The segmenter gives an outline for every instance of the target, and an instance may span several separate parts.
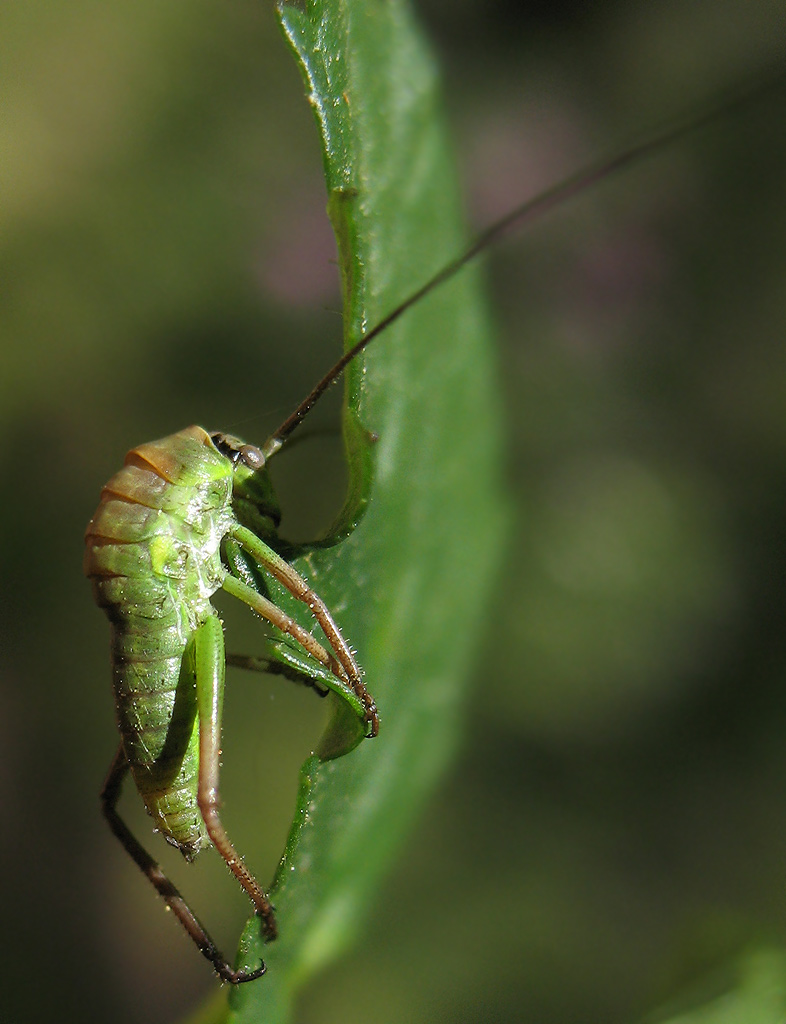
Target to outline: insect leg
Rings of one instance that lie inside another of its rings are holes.
[[[264,962],[254,972],[235,971],[215,944],[201,923],[188,906],[179,891],[164,873],[160,866],[139,843],[117,812],[116,807],[123,781],[129,766],[121,743],[114,758],[101,792],[102,810],[113,833],[177,918],[202,953],[211,963],[221,979],[234,984],[250,981],[260,977],[265,971]]]
[[[338,661],[306,630],[280,608],[249,585],[228,574],[221,585],[225,591],[242,602],[281,631],[296,640],[308,653],[302,657],[287,649],[283,643],[269,641],[270,646],[275,649],[277,658],[281,658],[292,668],[319,681],[342,698],[352,709],[353,713],[368,726],[368,714],[366,705],[358,695]]]
[[[325,634],[333,652],[351,688],[365,708],[365,716],[370,728],[370,736],[377,736],[379,727],[379,719],[375,703],[363,682],[361,672],[350,649],[323,601],[293,567],[248,529],[237,525],[229,533],[241,547],[250,554],[296,598],[307,606]]]
[[[226,663],[238,667],[270,674],[282,675],[289,680],[312,688],[319,696],[324,697],[336,686],[336,680],[340,678],[336,671],[337,666],[332,662],[329,654],[320,646],[322,661],[311,657],[305,659],[288,643],[283,651],[281,642],[269,641],[269,645],[275,652],[274,656],[258,657],[227,654]],[[268,584],[261,566],[230,537],[224,539],[223,555],[232,576],[248,586],[263,598],[269,600]]]
[[[304,647],[309,654],[318,662],[327,667],[341,679],[343,670],[336,659],[310,634],[271,601],[246,584],[228,574],[221,586],[230,594],[249,606],[262,617],[293,638]]]
[[[194,657],[199,725],[199,777],[197,801],[211,841],[253,903],[262,920],[267,939],[275,939],[277,931],[272,904],[247,868],[228,837],[219,815],[220,798],[219,783],[221,723],[225,669],[225,654],[222,627],[218,618],[212,616],[196,630],[194,637]]]
[[[273,675],[280,675],[293,682],[312,688],[319,697],[326,697],[330,691],[329,687],[321,685],[319,680],[292,666],[264,656],[241,655],[226,653],[226,665],[248,670]]]

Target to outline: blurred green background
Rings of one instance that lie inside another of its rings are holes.
[[[501,400],[508,412],[510,481],[517,501],[513,538],[479,666],[463,756],[374,907],[364,947],[312,986],[299,1019],[311,1022],[630,1022],[741,949],[786,942],[786,675],[783,506],[786,498],[786,96],[781,89],[596,190],[489,255],[488,279],[500,327]],[[128,446],[197,422],[262,440],[339,351],[338,291],[316,133],[297,72],[266,3],[76,1],[5,5],[0,12],[0,248],[4,502],[2,692],[3,1021],[171,1021],[197,1005],[216,983],[103,826],[96,796],[115,747],[105,624],[81,575],[81,532]],[[727,0],[574,5],[428,0],[420,8],[446,72],[446,100],[476,227],[600,153],[612,153],[655,124],[783,57],[786,13],[775,4]],[[227,826],[262,878],[274,871],[293,807],[298,767],[318,736],[323,710],[311,696],[279,682],[236,677],[227,693],[224,787]],[[275,466],[289,536],[310,537],[327,523],[342,499],[341,449],[334,432],[337,392],[308,443],[296,444]],[[189,869],[163,851],[163,861],[229,950],[248,911],[216,857]],[[239,649],[252,649],[254,625],[241,616],[230,624]],[[256,792],[232,783],[249,761],[258,767]],[[122,806],[137,827],[146,824],[130,796]]]

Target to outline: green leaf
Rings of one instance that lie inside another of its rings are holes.
[[[656,1018],[660,1024],[782,1024],[786,1016],[786,954],[781,950],[759,950],[746,956],[737,966],[732,986],[725,992],[685,1012]]]
[[[251,920],[243,936],[241,961],[249,966],[265,956],[267,976],[230,992],[233,1022],[289,1020],[294,997],[308,979],[341,953],[358,933],[375,890],[447,764],[460,736],[462,703],[501,548],[504,520],[500,480],[500,418],[488,324],[476,268],[470,268],[409,312],[348,369],[345,426],[351,481],[341,529],[348,530],[368,502],[359,526],[340,545],[313,548],[295,563],[325,600],[357,653],[381,712],[381,734],[342,758],[305,763],[295,820],[272,893],[281,931],[277,942],[261,946],[258,922]],[[281,24],[302,69],[322,137],[330,214],[336,233],[345,292],[345,344],[353,341],[466,246],[460,196],[442,119],[434,64],[405,3],[335,0],[280,5]],[[281,598],[289,611],[310,626],[301,609]]]

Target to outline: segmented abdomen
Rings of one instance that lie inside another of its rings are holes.
[[[220,558],[220,541],[232,524],[232,463],[215,449],[208,435],[201,427],[191,427],[161,440],[140,446],[127,454],[124,468],[111,479],[102,492],[100,504],[86,531],[85,573],[92,580],[97,603],[105,609],[112,625],[112,663],[116,711],[124,749],[136,784],[158,829],[189,858],[207,841],[196,799],[199,767],[196,693],[189,655],[195,629],[214,613],[209,597],[220,587],[224,573]]]

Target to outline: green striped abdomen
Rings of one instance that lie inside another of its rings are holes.
[[[124,468],[108,482],[86,534],[85,572],[93,581],[95,596],[112,623],[112,660],[116,712],[125,753],[135,782],[157,828],[189,858],[207,841],[197,802],[199,761],[196,692],[190,648],[195,629],[215,613],[209,599],[225,577],[220,558],[220,541],[235,520],[231,511],[232,467],[201,428],[193,427],[129,452]]]
[[[196,854],[205,841],[204,826],[197,805],[199,765],[199,743],[195,682],[188,665],[187,646],[173,629],[172,654],[150,654],[162,648],[162,639],[171,631],[148,625],[130,630],[114,628],[112,643],[113,679],[117,719],[125,751],[135,783],[156,828],[189,857]]]

